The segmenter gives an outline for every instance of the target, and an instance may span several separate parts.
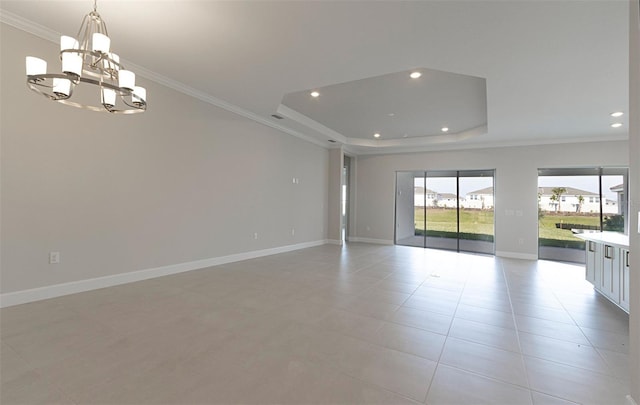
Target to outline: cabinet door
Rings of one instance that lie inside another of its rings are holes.
[[[596,271],[598,259],[599,257],[598,253],[597,244],[592,241],[587,241],[586,246],[586,265],[585,276],[586,280],[595,285],[596,279]]]
[[[604,245],[603,252],[603,264],[601,284],[601,291],[614,302],[619,303],[620,301],[620,262],[619,258],[620,254],[620,250],[610,245]]]
[[[628,313],[629,309],[629,288],[629,269],[630,271],[629,262],[629,250],[621,249],[621,268],[620,279],[620,304]]]
[[[595,247],[594,264],[594,285],[596,289],[601,290],[602,286],[603,257],[603,244],[599,243],[594,243]]]

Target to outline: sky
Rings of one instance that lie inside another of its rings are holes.
[[[493,186],[493,179],[490,177],[468,177],[460,179],[460,193],[463,197],[469,192]],[[427,189],[433,190],[442,193],[447,193],[456,194],[456,182],[455,177],[447,177],[445,178],[427,178]],[[415,186],[424,187],[424,178],[415,178],[414,182]]]
[[[595,193],[598,193],[598,176],[540,176],[538,179],[538,185],[542,187],[567,186]],[[602,192],[606,199],[617,200],[617,194],[611,191],[610,188],[623,183],[623,176],[616,175],[616,176],[611,175],[609,176],[602,176]]]
[[[539,176],[538,181],[538,187],[571,187],[595,193],[598,193],[598,176]],[[493,179],[490,177],[468,177],[460,179],[460,194],[464,196],[472,191],[493,186]],[[455,194],[456,190],[455,176],[447,178],[427,178],[427,188],[442,193],[450,193]],[[617,196],[615,192],[611,192],[609,188],[623,183],[623,176],[602,176],[603,193],[606,199],[616,200]],[[424,187],[424,178],[415,178],[414,181],[415,186]]]

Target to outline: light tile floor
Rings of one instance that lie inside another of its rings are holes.
[[[624,404],[629,385],[628,362],[628,315],[595,293],[583,277],[584,267],[543,261],[525,261],[406,247],[353,244],[343,247],[328,245],[8,308],[0,310],[1,403],[121,404],[260,403],[303,404],[313,403],[452,404]]]

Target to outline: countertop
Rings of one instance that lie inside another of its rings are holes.
[[[575,234],[574,236],[588,241],[592,241],[598,243],[606,243],[606,244],[627,249],[629,248],[629,236],[621,233],[613,232],[608,232],[599,232],[585,233]]]

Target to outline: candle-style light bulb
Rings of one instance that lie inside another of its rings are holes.
[[[145,87],[135,86],[133,90],[132,97],[133,103],[138,106],[140,106],[144,103],[146,102],[146,91]]]
[[[75,53],[64,52],[62,55],[62,71],[65,73],[69,73],[73,74],[77,76],[81,76],[82,71],[83,59],[79,54]]]
[[[92,37],[92,50],[96,52],[108,53],[110,48],[110,38],[103,34],[98,33],[94,33]]]
[[[47,65],[46,61],[36,57],[28,56],[26,58],[26,73],[28,76],[46,74]]]
[[[109,107],[113,107],[115,105],[116,99],[116,93],[113,89],[107,88],[103,88],[101,92],[101,100],[102,104]]]
[[[71,82],[70,80],[61,78],[53,78],[53,93],[60,98],[68,98],[70,94]]]
[[[119,87],[124,88],[129,90],[133,90],[135,86],[135,73],[131,71],[125,70],[120,70],[118,75],[119,79]]]

